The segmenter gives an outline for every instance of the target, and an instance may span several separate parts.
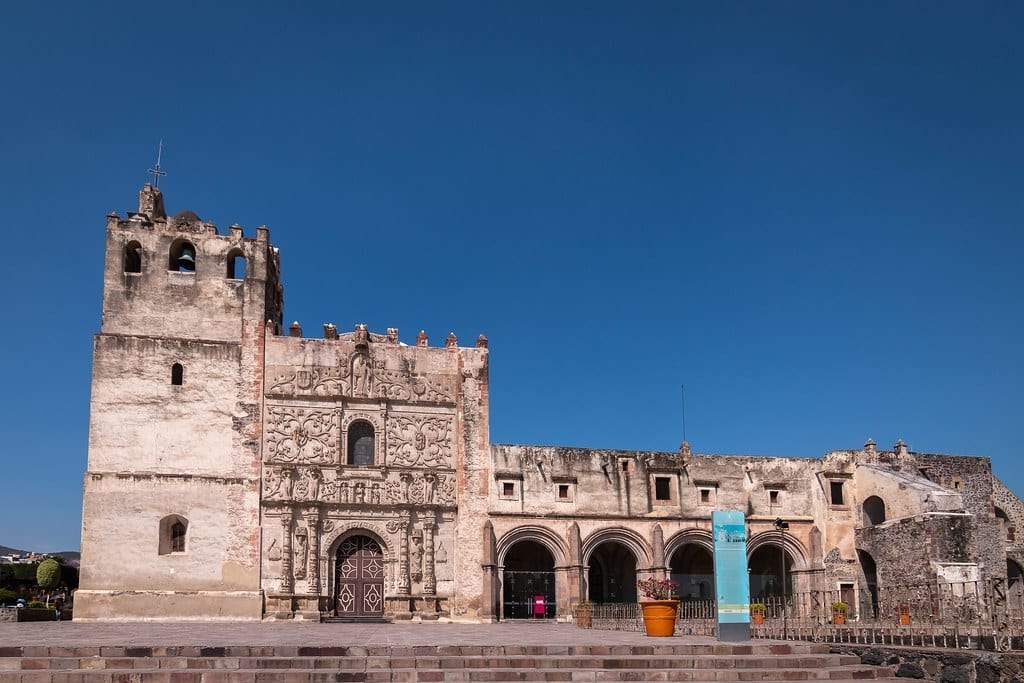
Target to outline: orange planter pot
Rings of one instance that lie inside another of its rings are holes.
[[[846,625],[846,614],[837,612],[833,614],[833,623],[837,625]]]
[[[763,625],[765,620],[764,613],[758,612],[752,612],[751,617],[754,624],[759,625]]]
[[[672,600],[662,600],[658,601],[647,601],[641,602],[646,633],[648,636],[663,637],[674,635],[678,605],[678,601]]]

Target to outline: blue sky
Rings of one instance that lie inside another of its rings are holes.
[[[481,331],[491,338],[492,441],[674,450],[680,441],[679,384],[687,385],[687,435],[697,451],[806,455],[904,437],[915,450],[989,455],[1004,481],[1024,494],[1022,409],[1024,105],[1021,3],[301,3],[222,3],[188,7],[178,3],[10,5],[0,30],[5,106],[0,107],[0,198],[9,330],[0,338],[2,439],[0,544],[45,549],[78,548],[81,480],[86,461],[91,340],[99,325],[104,214],[132,208],[159,139],[166,142],[164,187],[169,211],[191,209],[220,226],[268,224],[282,252],[288,321],[398,327],[407,342],[423,327],[438,344],[451,329],[468,345]]]

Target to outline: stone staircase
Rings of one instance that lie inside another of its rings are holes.
[[[666,644],[662,645],[498,646],[436,646],[304,647],[300,646],[164,647],[0,647],[0,681],[20,681],[24,683],[159,681],[169,683],[234,683],[330,681],[376,682],[509,681],[810,681],[894,680],[892,668],[862,665],[856,655],[830,654],[829,646],[812,644]]]

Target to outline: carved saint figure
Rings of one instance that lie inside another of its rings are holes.
[[[349,484],[346,482],[342,482],[340,485],[340,501],[343,503],[348,503],[350,499],[349,494]]]
[[[321,474],[319,469],[311,468],[307,473],[309,481],[308,482],[308,500],[315,502],[319,500],[319,495],[321,479]]]
[[[360,396],[370,396],[372,368],[369,357],[365,353],[359,352],[354,355],[352,361],[352,383],[353,395]]]
[[[425,486],[424,484],[424,502],[427,504],[433,504],[436,488],[437,480],[435,475],[431,473],[428,473],[424,475]]]
[[[282,494],[282,498],[286,500],[291,500],[293,496],[294,472],[289,469],[282,471],[282,478],[280,488]]]
[[[410,572],[411,576],[414,581],[421,581],[422,577],[423,540],[421,536],[415,535],[411,537],[412,543],[410,549]]]
[[[271,540],[270,544],[268,547],[268,559],[271,561],[281,561],[281,554],[280,549],[277,544],[277,538]]]

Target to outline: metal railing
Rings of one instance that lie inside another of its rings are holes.
[[[1008,585],[1003,579],[985,581],[928,583],[859,588],[852,591],[827,590],[798,592],[786,597],[769,597],[752,603],[751,636],[761,638],[803,640],[817,642],[950,648],[998,651],[1024,650],[1024,584]],[[638,603],[577,605],[574,615],[577,624],[585,628],[643,632],[642,609]],[[716,608],[714,600],[685,600],[679,606],[676,634],[714,636],[716,632]],[[846,603],[845,611],[835,603]]]
[[[644,627],[641,606],[637,603],[598,603],[587,606],[577,606],[574,616],[577,625],[594,629],[644,632]],[[685,600],[680,603],[676,625],[676,635],[695,635],[714,636],[716,631],[716,609],[714,600]]]
[[[983,581],[923,583],[857,589],[851,599],[850,590],[810,591],[798,592],[785,598],[771,597],[752,605],[752,635],[756,637],[856,644],[896,645],[993,650],[1024,650],[1024,587],[1019,583],[1009,586],[1004,579]]]

